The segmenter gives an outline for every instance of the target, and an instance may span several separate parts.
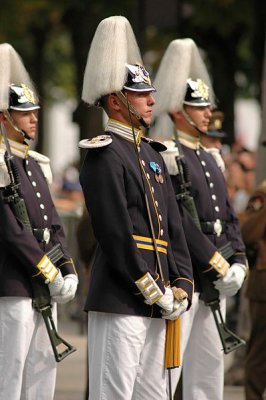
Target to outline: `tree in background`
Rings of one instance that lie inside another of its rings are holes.
[[[66,96],[76,96],[76,89],[74,86],[74,70],[71,46],[67,31],[61,22],[64,9],[64,1],[52,2],[48,0],[1,0],[0,27],[0,41],[11,43],[22,57],[37,87],[42,106],[39,113],[39,126],[37,150],[42,152],[44,139],[43,130],[43,114],[46,106],[50,101],[58,96],[55,89],[60,87],[64,92]]]
[[[166,47],[173,38],[191,37],[204,50],[213,80],[220,107],[225,112],[226,118],[224,127],[228,134],[229,143],[233,142],[234,136],[233,123],[234,119],[233,108],[234,100],[238,95],[255,97],[260,100],[260,94],[265,26],[265,0],[168,0],[164,3],[160,0],[117,0],[112,2],[105,0],[58,0],[54,2],[47,0],[1,0],[0,29],[0,41],[11,43],[22,56],[36,83],[45,109],[46,104],[61,97],[76,97],[78,106],[72,119],[79,124],[81,138],[98,135],[101,130],[102,114],[100,110],[92,111],[80,102],[83,74],[91,39],[100,20],[111,15],[124,15],[130,20],[141,47],[145,62],[154,72]],[[43,151],[43,132],[40,128],[38,144],[38,150]]]
[[[203,55],[213,79],[213,84],[219,106],[225,113],[224,129],[228,133],[227,141],[230,145],[234,140],[234,103],[237,97],[251,97],[260,100],[261,80],[265,27],[265,17],[266,3],[262,0],[184,0],[172,1],[168,0],[168,4],[172,4],[171,12],[176,14],[176,25],[171,27],[166,22],[167,11],[160,7],[159,12],[153,11],[147,18],[147,25],[155,23],[156,28],[153,33],[148,47],[156,48],[159,56],[154,66],[159,62],[163,52],[170,41],[174,39],[188,37],[192,38],[203,51]],[[160,0],[149,0],[145,3],[150,7],[153,2],[159,6]],[[161,45],[162,39],[168,43]]]

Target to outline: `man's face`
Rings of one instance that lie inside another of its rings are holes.
[[[28,136],[30,139],[34,139],[36,134],[38,118],[38,112],[37,110],[27,111],[16,111],[14,110],[9,112],[16,126],[20,129],[26,132]],[[19,141],[23,141],[23,136],[12,127],[8,121],[8,126],[6,126],[9,138]]]
[[[132,105],[137,112],[144,119],[145,123],[149,126],[152,120],[152,108],[155,103],[155,100],[151,92],[140,92],[126,91],[126,95],[128,99],[129,104]],[[127,123],[131,123],[128,111],[125,105],[121,112]],[[134,127],[139,127],[140,123],[134,115],[131,115],[132,121]]]
[[[186,111],[196,125],[199,130],[206,133],[208,131],[209,123],[211,116],[211,111],[210,106],[190,106],[186,105],[185,108]]]

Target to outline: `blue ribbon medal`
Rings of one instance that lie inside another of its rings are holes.
[[[162,173],[162,170],[158,163],[157,163],[153,161],[152,160],[149,164],[150,167],[153,172],[154,170],[155,175],[155,179],[157,182],[162,184],[164,181]]]

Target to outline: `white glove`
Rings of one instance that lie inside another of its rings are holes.
[[[176,301],[178,300],[174,300],[174,306],[172,314],[171,312],[170,314],[164,311],[162,311],[162,318],[171,320],[175,320],[187,310],[188,305],[188,301],[189,300],[185,299],[181,302]]]
[[[62,275],[60,269],[54,280],[52,281],[54,282],[48,283],[48,285],[51,297],[55,296],[60,294],[61,290],[63,287],[64,283],[64,279]]]
[[[155,303],[158,305],[166,312],[168,313],[172,313],[173,312],[174,302],[174,296],[171,288],[165,288],[165,292],[164,295]]]
[[[220,292],[220,294],[227,296],[234,296],[238,291],[241,287],[245,278],[246,272],[246,267],[242,264],[234,263],[229,269],[225,277],[221,278],[214,282],[214,285],[216,289]]]
[[[52,298],[54,301],[60,304],[64,304],[71,300],[75,297],[75,294],[77,289],[78,281],[78,277],[74,274],[68,274],[62,279],[64,279],[64,283],[59,294],[53,295]]]

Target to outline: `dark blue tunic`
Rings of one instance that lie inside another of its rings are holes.
[[[143,296],[138,291],[135,281],[148,272],[156,279],[159,286],[163,289],[163,282],[156,260],[155,251],[138,247],[135,238],[140,237],[150,239],[152,235],[145,203],[143,185],[148,197],[156,240],[167,242],[167,252],[159,252],[165,284],[169,281],[172,286],[183,288],[188,294],[191,301],[193,289],[193,277],[192,268],[178,208],[175,199],[171,182],[161,155],[153,149],[151,144],[141,141],[139,154],[144,177],[142,181],[134,144],[110,132],[106,132],[112,137],[112,143],[103,148],[90,149],[87,153],[80,175],[80,179],[84,194],[87,207],[90,214],[95,235],[98,242],[98,248],[91,274],[90,284],[85,309],[104,312],[155,317],[161,317],[160,309],[157,305],[151,306],[145,304]],[[153,169],[156,163],[161,169],[161,175],[164,181],[159,182]]]
[[[3,187],[0,188],[0,290],[0,296],[13,296],[32,297],[32,290],[31,277],[39,273],[39,269],[36,266],[45,254],[48,251],[56,244],[61,243],[65,257],[58,261],[58,265],[63,275],[75,272],[72,261],[67,251],[65,235],[58,215],[52,200],[48,185],[39,164],[31,157],[23,158],[15,156],[15,161],[18,169],[21,185],[21,194],[25,201],[32,228],[48,228],[51,232],[51,241],[47,244],[39,241],[17,220],[12,211],[9,204],[3,199]],[[37,279],[45,285],[44,280],[40,275],[33,279]]]

